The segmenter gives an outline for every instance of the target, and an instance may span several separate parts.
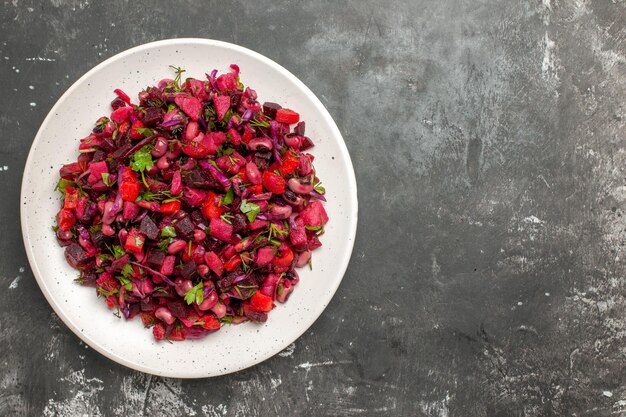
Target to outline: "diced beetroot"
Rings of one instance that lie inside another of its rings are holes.
[[[275,256],[275,251],[274,247],[270,246],[265,246],[257,250],[255,261],[258,267],[263,267],[271,263]]]
[[[68,180],[72,180],[78,175],[82,173],[87,168],[87,164],[83,162],[73,162],[75,163],[67,164],[62,166],[59,171],[59,175],[64,179]]]
[[[286,184],[284,179],[279,175],[275,173],[268,170],[263,173],[262,183],[265,188],[269,191],[275,194],[280,194],[284,193]]]
[[[154,240],[158,239],[159,233],[159,228],[155,223],[149,216],[145,216],[142,220],[140,224],[140,232],[146,235],[149,239]]]
[[[177,236],[188,240],[192,238],[194,231],[195,227],[189,216],[185,216],[177,221],[174,225],[175,231],[176,229]]]
[[[232,73],[226,73],[228,74],[223,74],[218,77],[216,81],[217,86],[221,93],[225,93],[229,91],[237,89],[237,82],[236,75]]]
[[[264,294],[260,292],[256,292],[250,299],[250,306],[254,308],[256,311],[265,312],[270,311],[273,307],[273,298]]]
[[[278,110],[282,109],[282,107],[280,104],[271,102],[265,102],[262,107],[263,109],[263,113],[269,117],[273,119],[277,118],[276,117],[276,114]]]
[[[186,114],[194,121],[198,121],[202,110],[202,106],[201,102],[197,98],[184,95],[180,95],[176,96],[175,101],[176,105],[180,107],[183,111]]]
[[[128,201],[125,201],[123,207],[123,216],[124,220],[132,220],[138,215],[140,210],[139,206],[138,206],[132,202]]]
[[[183,199],[188,205],[192,207],[196,207],[200,205],[206,198],[206,192],[198,189],[188,187],[184,187],[183,192]]]
[[[96,287],[101,291],[109,294],[117,290],[120,286],[119,281],[114,277],[112,273],[108,272],[102,272],[99,276],[96,281]]]
[[[59,229],[64,231],[68,231],[72,229],[76,223],[76,219],[74,213],[69,209],[61,209],[57,214],[56,218]]]
[[[211,251],[205,253],[204,259],[206,263],[213,272],[218,276],[222,276],[223,272],[223,264],[221,260],[217,254]]]
[[[74,211],[76,218],[80,221],[84,223],[89,223],[91,216],[89,212],[89,208],[91,205],[88,198],[84,196],[79,197],[77,206]]]
[[[138,177],[136,172],[132,171],[129,167],[125,167],[122,172],[122,178],[118,181],[119,185],[119,189],[123,200],[126,201],[135,201],[139,195],[140,190],[140,186]]]
[[[297,123],[299,120],[299,114],[292,110],[283,108],[277,110],[275,119],[277,122],[289,124]]]
[[[256,230],[264,228],[268,225],[268,221],[256,218],[251,224],[250,222],[249,226],[248,226],[250,230]]]
[[[309,240],[308,242],[308,246],[309,250],[314,250],[322,246],[322,245],[317,235],[313,235]]]
[[[252,140],[254,136],[254,131],[250,130],[252,129],[245,128],[242,137],[242,142],[246,144],[250,142],[250,140]]]
[[[287,267],[292,265],[294,258],[294,254],[287,244],[283,242],[279,248],[278,254],[272,261],[273,265],[281,267]]]
[[[150,191],[156,193],[162,191],[164,191],[168,189],[168,185],[164,182],[151,178],[146,178],[146,182]]]
[[[245,317],[249,320],[254,322],[261,323],[266,322],[269,315],[265,312],[258,311],[248,303],[244,303],[243,308]]]
[[[295,246],[300,245],[306,243],[307,239],[306,231],[303,218],[296,218],[295,223],[297,227],[292,227],[290,231],[289,236],[291,243]]]
[[[70,245],[65,248],[65,257],[69,265],[77,270],[82,265],[89,261],[89,258],[83,248],[79,244],[75,243],[71,243]]]
[[[130,135],[131,139],[137,140],[142,139],[145,135],[139,131],[141,130],[139,129],[143,129],[146,127],[145,126],[141,120],[137,120],[132,123]]]
[[[201,208],[202,214],[206,217],[204,218],[210,219],[217,218],[223,214],[225,210],[225,207],[220,205],[220,199],[214,192],[209,192],[206,199],[203,203]]]
[[[114,122],[119,124],[127,120],[132,109],[131,107],[119,107],[118,109],[114,110],[111,114],[110,119]]]
[[[245,160],[240,154],[235,151],[230,155],[225,155],[217,159],[216,163],[219,169],[232,175],[237,174],[242,166],[245,164]]]
[[[117,97],[113,100],[112,100],[110,104],[113,110],[116,110],[121,107],[125,107],[127,104],[122,98],[118,97]]]
[[[235,146],[239,146],[241,142],[241,136],[237,130],[233,128],[230,128],[228,132],[228,138],[230,139],[230,143]]]
[[[168,337],[168,340],[173,341],[181,341],[185,340],[185,335],[182,330],[182,328],[174,327],[173,327]]]
[[[317,201],[311,201],[300,214],[299,217],[303,221],[305,226],[319,227],[325,225],[328,220],[327,212],[326,214],[324,207],[321,202]]]
[[[197,159],[203,158],[209,155],[214,153],[212,151],[214,147],[217,152],[217,147],[211,144],[210,141],[206,140],[204,133],[199,133],[195,138],[188,142],[185,142],[182,147],[182,151],[187,155]]]
[[[160,323],[155,325],[152,328],[153,335],[156,340],[163,340],[165,336],[165,328],[162,323],[161,325]]]
[[[199,320],[205,323],[201,327],[207,330],[218,330],[221,326],[221,324],[219,320],[215,317],[211,315],[206,315],[202,317]]]
[[[218,217],[219,218],[212,218],[210,221],[210,230],[209,234],[214,237],[223,241],[226,242],[230,241],[232,234],[233,227]]]
[[[148,266],[153,269],[159,269],[163,263],[165,258],[164,252],[154,249],[149,249],[146,255],[145,261]]]
[[[162,108],[149,107],[144,110],[142,114],[142,120],[145,125],[150,127],[154,127],[158,123],[159,123],[164,116],[165,112]]]
[[[299,164],[299,157],[292,152],[287,152],[283,158],[282,163],[279,168],[280,173],[285,177],[287,177],[295,171]]]
[[[159,210],[161,213],[168,214],[173,214],[179,211],[181,207],[181,202],[177,200],[176,200],[165,202],[160,206]]]
[[[224,249],[222,253],[223,260],[224,259],[229,259],[234,256],[237,252],[234,245],[227,245]]]
[[[208,95],[206,89],[205,82],[192,78],[186,81],[189,85],[189,89],[194,97],[198,98],[200,100],[208,100]]]
[[[102,173],[108,173],[108,167],[106,161],[100,161],[98,162],[93,162],[89,164],[89,169],[90,173],[88,177],[88,181],[90,184],[94,184],[102,179]]]
[[[193,260],[189,260],[191,261],[185,263],[180,270],[180,276],[186,279],[191,279],[196,273],[196,264]]]
[[[142,311],[140,314],[141,319],[144,326],[144,327],[148,328],[153,326],[158,323],[153,313],[149,312],[150,310],[147,311]],[[143,302],[142,304],[142,310],[143,308]]]
[[[212,143],[218,146],[223,144],[227,142],[227,137],[225,133],[220,131],[216,131],[214,132],[210,132],[206,135],[208,140],[209,139],[210,139]]]
[[[221,122],[230,108],[231,101],[230,96],[219,96],[215,95],[217,96],[213,96],[213,101],[218,119]]]
[[[78,191],[75,187],[67,186],[65,190],[65,192],[64,203],[63,208],[68,209],[74,209],[77,207],[78,203]]]
[[[240,256],[238,255],[233,255],[228,261],[224,263],[224,269],[227,271],[231,271],[235,270],[238,266],[242,264],[242,260]]]
[[[273,273],[269,273],[263,282],[259,290],[262,293],[268,296],[273,298],[275,296],[278,282],[280,275]]]
[[[141,233],[138,229],[132,228],[128,233],[125,243],[124,247],[128,252],[138,253],[142,251],[145,240],[145,235]]]

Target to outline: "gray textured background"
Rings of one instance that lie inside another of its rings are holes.
[[[626,2],[622,0],[445,0],[383,1],[195,2],[52,1],[34,2],[15,0],[0,5],[0,94],[2,98],[0,164],[0,415],[62,416],[86,415],[207,416],[521,416],[558,415],[593,416],[626,415],[626,317],[624,241],[626,94]],[[75,80],[95,64],[133,45],[170,37],[206,37],[238,43],[276,60],[305,82],[325,103],[344,135],[354,162],[360,194],[359,232],[350,267],[332,303],[312,328],[283,353],[249,370],[221,378],[185,381],[152,377],[125,369],[87,348],[54,316],[32,277],[22,246],[19,225],[19,188],[23,167],[32,138],[50,107]]]

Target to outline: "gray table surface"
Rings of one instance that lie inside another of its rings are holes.
[[[626,148],[626,2],[622,0],[497,0],[329,1],[179,2],[56,0],[39,2],[16,0],[0,4],[0,133],[0,416],[144,415],[149,416],[545,416],[558,415],[591,416],[626,415],[626,269],[625,254]],[[251,369],[214,379],[182,380],[153,377],[119,366],[82,344],[52,312],[33,278],[22,245],[19,220],[19,189],[26,156],[39,125],[59,96],[83,73],[106,58],[135,45],[171,37],[205,37],[237,43],[264,54],[292,71],[321,98],[341,129],[353,159],[359,188],[360,218],[357,239],[349,269],[333,301],[311,329],[284,352]]]

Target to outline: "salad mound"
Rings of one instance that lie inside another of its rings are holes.
[[[215,69],[203,80],[182,77],[184,70],[175,67],[176,79],[165,79],[139,93],[137,105],[121,90],[117,89],[110,116],[98,119],[91,134],[80,140],[78,160],[61,167],[57,189],[64,195],[63,204],[56,217],[56,235],[69,265],[80,271],[79,284],[96,287],[97,293],[117,315],[130,319],[139,315],[146,327],[151,327],[155,338],[176,341],[203,337],[227,323],[265,322],[276,301],[285,302],[300,279],[295,268],[311,265],[311,252],[321,246],[320,237],[328,220],[323,204],[325,191],[316,175],[313,155],[306,153],[313,145],[297,112],[271,102],[259,103],[256,92],[240,83],[238,66],[230,65],[230,72],[219,75]]]

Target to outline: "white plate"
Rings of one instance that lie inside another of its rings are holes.
[[[51,306],[68,327],[90,346],[116,362],[141,371],[163,376],[189,378],[216,376],[247,368],[278,353],[304,333],[322,313],[337,289],[347,268],[354,242],[357,220],[357,200],[355,176],[347,149],[338,128],[318,98],[290,72],[264,56],[237,45],[206,39],[175,39],[150,43],[127,50],[99,64],[74,83],[52,108],[35,137],[26,163],[21,192],[21,217],[23,238],[31,267],[41,289]],[[78,140],[87,135],[98,117],[109,114],[114,89],[119,87],[133,97],[144,88],[172,75],[170,64],[187,69],[185,76],[200,78],[216,67],[221,73],[227,71],[231,62],[240,65],[242,82],[256,90],[261,101],[272,101],[297,110],[306,122],[307,135],[314,140],[315,167],[327,190],[326,208],[330,221],[322,238],[323,247],[313,253],[313,270],[299,269],[301,280],[286,304],[280,305],[270,313],[268,321],[261,325],[250,323],[228,326],[204,339],[172,343],[155,342],[151,331],[144,329],[139,318],[128,321],[116,318],[92,288],[81,287],[73,282],[78,273],[68,266],[51,228],[60,205],[58,193],[54,191],[60,165],[76,160]]]

